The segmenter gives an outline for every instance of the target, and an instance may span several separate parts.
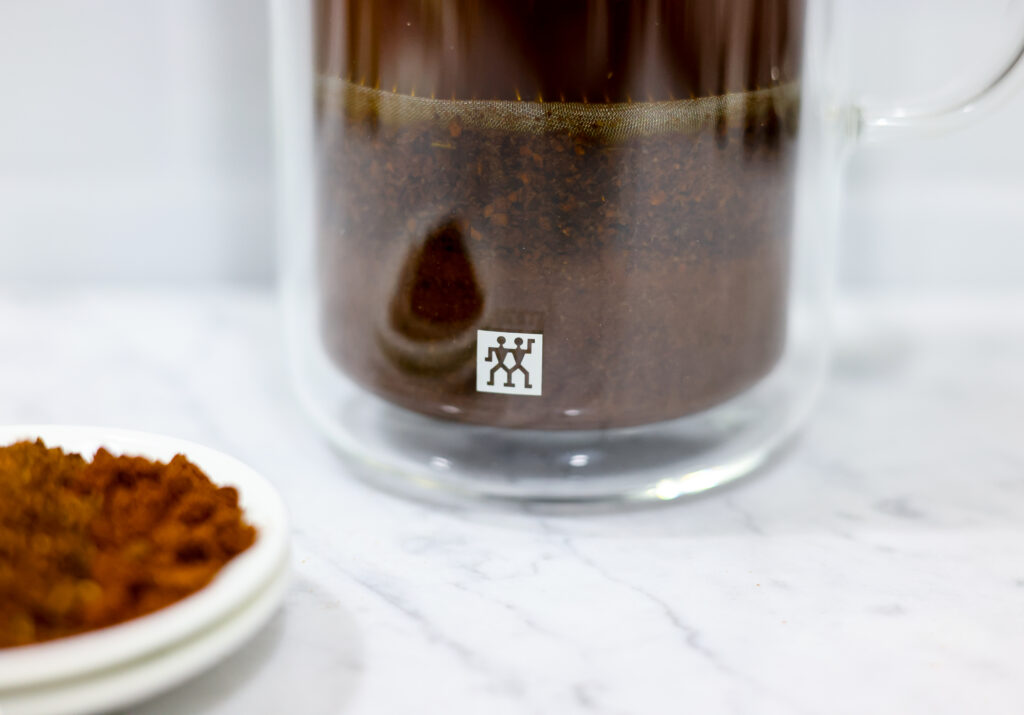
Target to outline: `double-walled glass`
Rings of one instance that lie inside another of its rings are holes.
[[[447,495],[544,500],[668,500],[724,483],[755,470],[796,430],[821,382],[825,364],[829,265],[841,155],[863,126],[863,115],[839,101],[830,53],[829,4],[789,0],[487,0],[305,0],[275,5],[277,99],[281,132],[283,275],[292,366],[302,400],[323,430],[370,478]]]

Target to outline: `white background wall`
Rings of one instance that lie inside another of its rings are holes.
[[[853,289],[971,290],[1000,291],[1024,288],[1024,66],[1012,76],[1003,101],[962,130],[923,139],[903,139],[860,148],[849,163],[841,239],[840,272],[845,287]],[[953,95],[965,96],[1010,59],[1024,40],[1024,1],[1003,0],[840,0],[839,27],[852,38],[850,53],[854,94],[867,102],[886,105],[901,97],[920,104],[945,104]]]
[[[0,0],[0,280],[105,280],[135,282],[270,281],[273,271],[271,151],[266,10],[262,0]],[[955,135],[885,144],[860,150],[850,164],[843,224],[840,275],[847,289],[934,289],[1009,290],[1024,284],[1024,87],[994,113]],[[840,0],[841,31],[851,33],[859,94],[878,101],[903,94],[926,95],[946,80],[963,88],[980,62],[990,72],[1010,50],[1008,36],[1024,36],[1024,29],[1009,0]]]
[[[272,273],[270,160],[267,75],[267,21],[263,0],[0,0],[0,277],[148,281],[217,279],[268,280]]]

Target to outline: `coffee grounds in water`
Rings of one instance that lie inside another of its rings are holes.
[[[493,426],[551,429],[619,428],[679,417],[713,406],[751,386],[774,366],[784,345],[789,244],[795,165],[797,98],[794,84],[687,100],[607,103],[435,99],[362,86],[354,81],[329,76],[321,78],[318,107],[322,329],[327,351],[349,378],[391,402],[431,416]],[[477,330],[543,335],[543,389],[539,397],[477,391]]]

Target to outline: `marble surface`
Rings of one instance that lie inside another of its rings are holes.
[[[353,479],[297,407],[284,376],[275,303],[270,293],[239,291],[8,290],[0,294],[0,422],[89,423],[155,431],[196,440],[241,457],[276,482],[288,502],[294,522],[294,581],[285,608],[260,635],[219,667],[131,712],[156,713],[489,713],[1021,713],[1024,704],[1024,298],[854,301],[840,310],[838,350],[831,381],[802,438],[777,465],[740,484],[681,504],[637,511],[566,516],[433,508],[385,495]]]

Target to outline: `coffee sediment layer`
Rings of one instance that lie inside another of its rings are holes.
[[[674,418],[713,406],[751,386],[773,367],[784,345],[798,104],[792,30],[781,3],[733,2],[760,17],[743,40],[722,39],[729,58],[747,48],[747,78],[767,78],[763,85],[682,99],[661,96],[638,102],[620,85],[608,101],[590,101],[591,89],[574,101],[545,101],[498,97],[439,96],[387,87],[383,80],[402,63],[380,61],[377,77],[355,79],[356,61],[341,73],[324,50],[332,36],[321,36],[321,73],[318,88],[320,290],[326,350],[349,378],[395,404],[432,416],[485,425],[546,429],[583,429],[631,426]],[[477,392],[476,330],[543,334],[543,392],[538,397]],[[712,42],[655,62],[642,83],[670,96],[702,83],[731,89],[733,59],[711,83]],[[615,68],[626,73],[639,62],[626,51]],[[353,1],[324,6],[367,12],[366,4]],[[630,24],[622,29],[625,45],[638,31]],[[594,3],[557,3],[583,12]],[[377,38],[390,37],[386,24],[379,23]]]

